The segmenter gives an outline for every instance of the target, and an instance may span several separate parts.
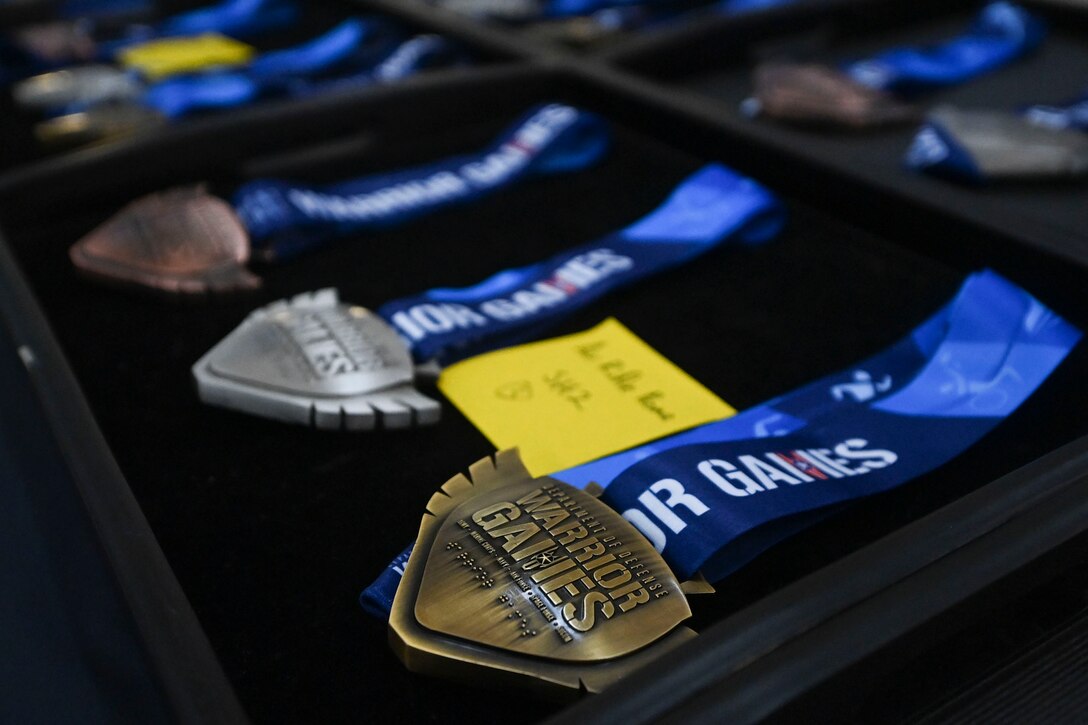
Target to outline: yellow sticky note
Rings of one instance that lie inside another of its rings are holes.
[[[216,33],[206,33],[201,35],[153,40],[126,48],[118,53],[118,61],[124,66],[138,71],[150,80],[159,80],[172,75],[202,71],[214,67],[225,67],[243,65],[253,57],[256,51],[252,46]]]
[[[464,360],[445,369],[438,380],[439,389],[500,449],[518,446],[525,464],[534,475],[543,475],[578,465],[703,423],[733,415],[735,410],[628,330],[621,322],[611,318],[585,332],[505,349]]]

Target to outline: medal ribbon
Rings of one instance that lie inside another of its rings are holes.
[[[958,84],[1005,65],[1035,49],[1047,35],[1044,23],[1013,3],[1002,0],[985,6],[969,30],[964,34],[944,43],[926,47],[903,47],[890,50],[868,59],[849,64],[845,71],[856,81],[872,88],[908,92]]]
[[[899,343],[845,371],[824,378],[736,416],[551,475],[579,488],[593,481],[605,487],[603,499],[647,536],[682,580],[700,570],[713,581],[721,579],[772,545],[824,517],[832,507],[901,485],[951,460],[976,442],[1010,414],[1040,386],[1078,341],[1081,333],[1022,290],[991,271],[971,274],[954,299]],[[363,594],[361,601],[370,612],[387,614],[406,558],[404,553]]]
[[[1058,129],[1075,129],[1088,132],[1088,90],[1079,99],[1063,105],[1035,105],[1028,108],[1024,111],[1025,118],[1035,124]]]
[[[731,240],[751,244],[767,241],[778,233],[784,222],[784,209],[773,195],[759,184],[720,165],[708,165],[681,183],[661,207],[633,225],[597,241],[569,249],[539,264],[503,271],[471,287],[430,289],[423,294],[386,303],[377,312],[395,327],[408,344],[417,361],[439,360],[444,363],[511,343],[527,332],[584,306],[615,289],[683,263]]]
[[[150,86],[142,97],[142,103],[169,118],[177,118],[201,109],[239,106],[250,102],[263,93],[289,89],[290,83],[304,77],[328,73],[346,65],[357,63],[361,57],[365,57],[364,45],[379,29],[380,23],[350,18],[314,40],[296,47],[262,54],[242,69],[220,72],[210,72],[168,79]]]
[[[226,0],[219,4],[182,13],[165,20],[158,29],[163,36],[192,35],[209,32],[216,32],[236,38],[248,37],[289,24],[298,18],[299,8],[292,0]]]
[[[561,173],[583,169],[596,162],[606,151],[609,141],[607,127],[599,117],[564,105],[550,105],[535,109],[500,136],[499,140],[483,152],[451,158],[438,163],[390,174],[376,175],[319,187],[304,186],[274,179],[259,180],[243,185],[234,196],[234,207],[249,231],[254,253],[266,259],[283,259],[324,243],[334,238],[359,231],[387,227],[454,204],[465,203],[531,175]]]
[[[346,88],[357,89],[374,84],[394,83],[414,75],[424,70],[439,67],[451,67],[463,61],[463,53],[456,45],[440,35],[426,34],[413,37],[378,54],[376,63],[362,63],[360,68],[342,75],[338,74],[316,78],[306,76],[289,78],[282,85],[282,92],[293,98],[299,98]]]

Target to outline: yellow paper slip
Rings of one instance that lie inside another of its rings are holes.
[[[487,353],[453,365],[442,372],[438,384],[441,390],[499,449],[518,446],[525,464],[534,475],[543,475],[578,465],[694,426],[733,415],[737,411],[662,356],[615,319],[610,318],[586,332]]]
[[[236,66],[247,63],[256,54],[253,47],[229,37],[214,33],[207,33],[196,36],[158,39],[123,49],[118,56],[119,62],[127,68],[136,70],[150,80],[160,80],[173,75],[202,71],[210,68]]]

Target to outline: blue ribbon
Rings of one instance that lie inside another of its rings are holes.
[[[1048,105],[1034,105],[1024,110],[1024,117],[1035,124],[1057,129],[1077,129],[1083,131],[1088,131],[1088,90],[1079,98],[1064,104]]]
[[[295,22],[299,16],[299,7],[291,0],[226,0],[219,4],[182,13],[164,21],[158,26],[161,36],[193,35],[208,32],[216,32],[240,39],[257,35]]]
[[[371,85],[399,82],[425,70],[459,65],[466,59],[462,50],[454,43],[439,35],[426,34],[413,37],[379,54],[376,62],[361,63],[359,69],[340,75],[318,78],[301,77],[292,79],[286,84],[285,93],[294,99],[337,90],[350,89],[354,90]]]
[[[535,109],[504,133],[496,143],[481,153],[459,156],[434,164],[390,174],[376,175],[320,187],[304,186],[281,180],[257,180],[244,185],[235,193],[234,206],[249,231],[254,252],[265,259],[283,259],[348,234],[391,226],[454,204],[466,203],[531,175],[571,172],[592,165],[604,154],[610,141],[607,127],[599,117],[567,106],[554,104]]]
[[[349,19],[317,38],[297,47],[261,54],[242,69],[227,71],[215,71],[172,78],[149,86],[141,100],[142,104],[158,111],[168,118],[178,118],[199,110],[240,106],[251,102],[260,96],[290,89],[290,83],[301,78],[333,72],[337,69],[358,63],[360,58],[367,58],[366,43],[382,24],[358,19]]]
[[[435,359],[446,362],[517,341],[530,328],[534,331],[616,289],[688,261],[731,240],[755,245],[774,237],[784,224],[784,210],[776,198],[759,184],[720,165],[708,165],[681,183],[660,208],[627,228],[602,239],[567,250],[546,261],[526,267],[503,271],[473,286],[456,289],[432,289],[420,295],[389,302],[377,311],[405,338],[417,362]]]
[[[904,162],[908,168],[971,184],[982,184],[987,179],[971,154],[951,132],[933,118],[928,118],[920,128],[909,146],[904,158]]]
[[[953,300],[899,343],[845,371],[827,377],[743,413],[551,476],[579,488],[593,481],[605,487],[603,500],[639,528],[663,555],[681,579],[700,571],[716,582],[772,545],[815,522],[846,502],[899,486],[953,459],[1007,417],[1042,384],[1080,339],[1080,332],[1021,289],[990,270],[971,275]],[[360,598],[369,611],[387,615],[400,576],[390,567]]]
[[[1046,34],[1046,27],[1043,22],[1012,2],[1001,1],[988,4],[965,34],[944,43],[927,47],[906,47],[889,50],[872,58],[851,63],[845,69],[853,79],[869,87],[899,92],[911,92],[958,84],[1003,66],[1039,47]]]

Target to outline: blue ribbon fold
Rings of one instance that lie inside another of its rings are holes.
[[[971,184],[983,184],[986,178],[972,155],[945,126],[930,117],[923,124],[913,138],[904,157],[904,164],[912,170],[930,173],[936,176],[962,181]]]
[[[872,88],[907,93],[958,84],[1001,67],[1037,48],[1046,36],[1047,30],[1043,22],[1016,4],[1001,0],[986,5],[967,32],[944,43],[923,47],[904,47],[889,50],[867,59],[847,64],[846,71],[855,81]]]
[[[1088,90],[1077,99],[1064,103],[1052,105],[1039,104],[1028,107],[1023,112],[1025,118],[1033,123],[1043,126],[1059,129],[1075,129],[1088,132]]]

